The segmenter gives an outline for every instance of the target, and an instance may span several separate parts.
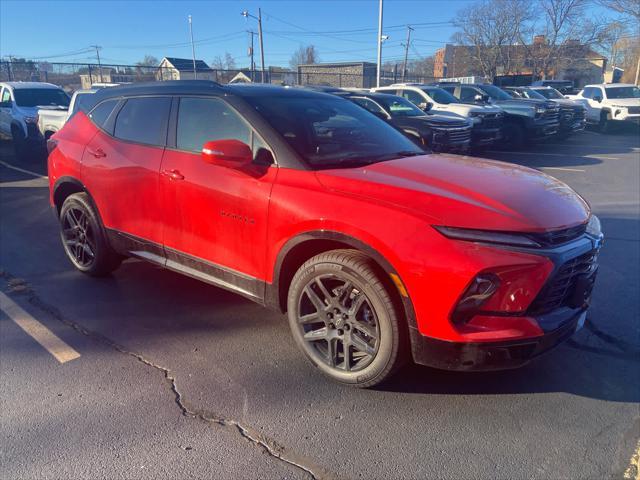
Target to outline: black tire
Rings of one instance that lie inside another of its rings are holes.
[[[505,145],[515,148],[519,148],[523,146],[525,142],[525,133],[524,129],[520,124],[516,123],[506,123],[503,128],[503,140]]]
[[[355,250],[334,250],[314,256],[302,265],[293,277],[288,293],[288,313],[289,323],[296,343],[309,360],[324,374],[338,382],[362,388],[374,386],[389,378],[406,360],[408,350],[406,324],[394,302],[389,288],[377,272],[377,268],[369,257]]]
[[[76,193],[69,196],[64,202],[60,212],[60,234],[64,250],[67,256],[76,269],[88,275],[97,277],[107,275],[116,269],[122,263],[122,257],[113,250],[109,244],[97,213],[86,193]]]
[[[598,128],[599,132],[604,134],[611,133],[611,128],[612,124],[610,116],[610,112],[602,111],[600,114],[600,119],[598,124]]]
[[[21,129],[15,125],[11,126],[12,141],[14,148],[15,156],[19,161],[27,160],[30,154],[30,149],[27,141]]]

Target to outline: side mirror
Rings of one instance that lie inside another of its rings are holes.
[[[602,102],[602,97],[600,96],[595,96],[594,95],[593,100],[599,103]]]
[[[253,157],[251,148],[246,144],[240,141],[232,139],[227,139],[223,140],[209,141],[203,145],[202,152],[202,158],[206,163],[233,168],[242,168],[252,163]]]
[[[418,105],[418,106],[420,109],[426,112],[430,110],[433,106],[433,103],[431,102],[423,102]]]

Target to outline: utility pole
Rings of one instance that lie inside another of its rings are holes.
[[[265,73],[264,54],[263,39],[263,35],[261,17],[261,10],[259,7],[258,12],[258,17],[251,14],[246,10],[242,11],[240,14],[246,18],[250,17],[256,19],[258,22],[258,31],[260,47],[261,61],[261,82],[264,83],[265,81]]]
[[[246,32],[248,32],[250,37],[250,45],[249,50],[250,62],[251,80],[254,81],[255,72],[254,49],[254,36],[255,36],[259,35],[257,33],[250,30]]]
[[[640,75],[640,57],[638,57],[637,64],[635,79],[635,85],[640,85],[639,83]]]
[[[380,87],[381,70],[382,40],[383,11],[383,0],[379,0],[379,18],[378,27],[377,50],[377,66],[376,83],[376,87]]]
[[[197,79],[196,59],[195,54],[195,50],[193,37],[192,20],[192,16],[188,14],[188,19],[190,34],[190,38],[192,51],[193,71],[194,75],[194,79]]]
[[[403,66],[402,77],[402,81],[404,84],[406,75],[407,70],[408,52],[409,48],[412,28],[408,24],[407,27],[407,40],[405,46],[405,53]]]
[[[99,53],[99,50],[103,47],[101,47],[97,45],[91,45],[91,47],[95,48],[96,52],[97,59],[98,65],[99,78],[99,82],[101,82],[103,81],[102,77],[101,64]]]

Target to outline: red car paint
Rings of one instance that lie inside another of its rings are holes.
[[[75,178],[92,197],[106,228],[118,230],[265,282],[268,288],[278,277],[278,258],[289,241],[306,232],[337,232],[357,240],[382,256],[402,282],[415,313],[417,329],[422,336],[453,342],[491,342],[538,337],[544,335],[535,318],[524,314],[555,268],[547,256],[466,241],[450,240],[434,229],[436,225],[511,232],[547,232],[583,224],[589,219],[590,209],[583,199],[560,181],[534,170],[510,164],[448,155],[426,155],[383,162],[364,167],[315,171],[256,165],[242,170],[204,163],[199,154],[134,144],[114,139],[97,128],[81,111],[55,137],[57,146],[48,158],[52,205],[56,202],[54,191],[62,178]],[[501,278],[500,288],[483,308],[492,314],[475,316],[462,326],[451,322],[452,311],[471,280],[480,272],[490,272]]]

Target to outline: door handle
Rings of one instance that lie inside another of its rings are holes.
[[[95,150],[88,149],[88,153],[96,158],[103,158],[107,156],[105,152],[101,149],[99,148],[94,151]]]
[[[167,177],[171,180],[184,180],[185,177],[178,170],[174,169],[170,170],[163,170],[161,173],[162,175]]]

